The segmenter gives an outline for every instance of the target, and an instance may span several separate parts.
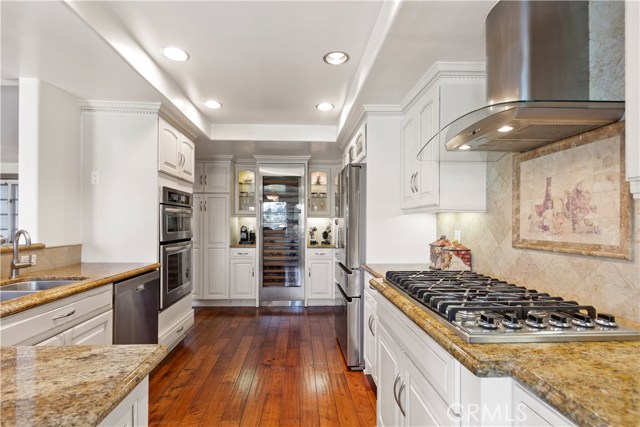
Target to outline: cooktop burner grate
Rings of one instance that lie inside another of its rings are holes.
[[[435,313],[437,318],[454,331],[471,343],[508,342],[590,341],[640,340],[640,331],[616,325],[614,316],[599,312],[592,306],[581,305],[575,301],[567,301],[559,297],[492,278],[478,273],[458,271],[388,271],[384,280],[420,303],[428,311]]]

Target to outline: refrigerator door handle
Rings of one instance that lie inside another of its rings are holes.
[[[353,273],[352,270],[343,265],[341,262],[337,262],[337,263],[342,270],[347,274],[349,274],[349,275]]]
[[[346,295],[346,294],[340,285],[341,284],[336,283],[336,287],[339,291],[342,296],[342,298],[348,302],[349,303],[353,302],[353,298],[350,297]]]

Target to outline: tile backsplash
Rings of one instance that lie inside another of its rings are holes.
[[[69,265],[77,264],[81,262],[81,257],[82,245],[73,245],[53,247],[48,247],[41,249],[32,250],[26,249],[20,249],[20,256],[33,254],[37,255],[37,263],[33,266],[19,270],[21,275],[34,273],[45,270],[48,270]],[[13,254],[10,252],[0,254],[0,259],[1,273],[0,278],[5,279],[10,277],[10,265]]]
[[[455,230],[461,230],[461,242],[472,250],[473,270],[491,276],[531,288],[557,295],[570,300],[576,300],[582,304],[593,305],[599,310],[640,323],[640,230],[638,226],[640,219],[640,200],[633,201],[632,228],[632,261],[525,249],[512,248],[512,175],[513,155],[508,155],[497,161],[488,163],[487,178],[487,211],[483,213],[442,213],[437,215],[437,227],[438,235],[444,234],[453,239]]]

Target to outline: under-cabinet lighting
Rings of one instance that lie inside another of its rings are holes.
[[[513,127],[506,125],[504,125],[498,129],[498,131],[504,133],[509,132],[513,130]]]
[[[471,146],[467,144],[464,144],[460,146],[459,145],[458,149],[461,150],[465,151],[471,149]]]

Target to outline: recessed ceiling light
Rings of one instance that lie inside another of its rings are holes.
[[[317,105],[316,104],[316,108],[321,111],[329,111],[333,109],[334,107],[334,105],[329,103],[321,103]]]
[[[341,51],[333,51],[335,52],[330,52],[324,55],[323,60],[327,63],[333,65],[339,65],[344,63],[348,61],[349,57],[350,56],[346,53]]]
[[[185,51],[179,48],[175,47],[166,47],[162,49],[163,55],[169,59],[176,61],[186,61],[190,58],[189,54]]]
[[[471,149],[471,146],[467,145],[468,144],[464,144],[458,147],[459,150],[463,150],[463,151]]]
[[[219,102],[215,100],[209,100],[205,102],[204,101],[204,105],[209,108],[214,109],[218,109],[222,107],[222,104]]]
[[[513,127],[506,125],[505,125],[498,129],[498,131],[504,133],[509,132],[514,129],[513,128]]]

